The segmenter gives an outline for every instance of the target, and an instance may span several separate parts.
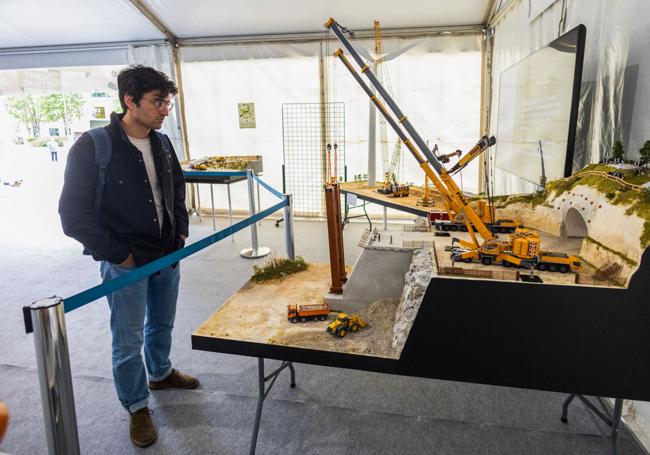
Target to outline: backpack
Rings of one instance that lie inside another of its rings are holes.
[[[90,129],[88,133],[93,141],[95,152],[95,163],[98,167],[98,176],[95,194],[95,199],[94,208],[96,213],[99,213],[103,196],[103,192],[106,180],[106,170],[111,159],[112,151],[112,143],[111,138],[107,130],[103,127]],[[162,145],[164,155],[168,157],[171,151],[171,146],[169,138],[156,130],[156,133]]]

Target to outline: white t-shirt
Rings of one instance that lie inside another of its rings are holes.
[[[129,136],[127,136],[133,145],[142,153],[143,159],[147,173],[149,182],[151,186],[159,224],[159,228],[162,229],[163,217],[163,212],[162,193],[151,148],[150,138],[139,139]]]

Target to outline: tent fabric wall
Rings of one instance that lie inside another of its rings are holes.
[[[646,7],[646,0],[631,0],[623,2],[612,0],[558,0],[531,21],[528,20],[529,3],[521,0],[515,0],[510,8],[493,26],[495,30],[492,76],[491,130],[496,132],[498,113],[499,91],[499,77],[501,72],[547,44],[565,32],[580,24],[585,24],[587,31],[574,159],[574,171],[609,155],[614,141],[621,140],[627,152],[627,159],[637,159],[639,149],[650,136],[650,128],[645,120],[650,114],[650,79],[642,76],[650,71],[650,55],[646,50],[650,37],[650,29],[644,16],[637,13]],[[500,192],[509,193],[528,192],[536,190],[532,185],[514,178],[499,178],[495,183]]]
[[[190,156],[195,159],[206,155],[259,154],[263,156],[266,180],[277,188],[281,187],[282,144],[281,103],[320,103],[319,58],[322,46],[324,55],[331,55],[340,45],[337,41],[328,42],[232,44],[186,47],[181,52]],[[479,136],[480,92],[480,35],[455,37],[431,37],[420,39],[384,39],[384,51],[388,53],[418,41],[418,45],[388,64],[395,99],[431,147],[438,143],[441,151],[448,152],[457,148],[467,150],[475,144]],[[326,57],[329,101],[345,102],[346,132],[346,158],[349,176],[367,172],[368,126],[368,98],[343,66],[332,57]],[[255,102],[257,129],[240,129],[237,120],[237,103]],[[424,175],[407,152],[404,157],[406,180],[422,185]],[[477,169],[473,167],[464,172],[463,183],[467,190],[476,191]],[[233,196],[234,209],[247,209],[247,199],[242,192]],[[225,207],[225,189],[215,188],[216,207]],[[208,187],[200,189],[204,208],[210,196]],[[389,129],[388,138],[391,152],[397,136]],[[381,154],[379,144],[377,150],[378,175],[381,175]],[[364,41],[366,49],[373,49],[374,42]],[[263,206],[267,202],[262,195]]]
[[[587,30],[574,160],[574,171],[603,157],[609,157],[613,142],[620,140],[625,148],[627,159],[637,159],[639,149],[650,136],[650,125],[647,120],[650,116],[650,55],[647,49],[650,38],[650,27],[646,16],[647,0],[565,0],[558,0],[531,22],[527,20],[529,1],[516,0],[511,8],[494,26],[495,30],[491,127],[495,132],[498,115],[499,76],[502,71],[577,25],[584,24]],[[650,403],[636,402],[631,405],[638,420],[636,427],[646,434],[639,437],[650,442]],[[506,193],[530,192],[536,189],[526,182],[503,179],[495,183]],[[566,9],[564,24],[561,24],[563,5]]]

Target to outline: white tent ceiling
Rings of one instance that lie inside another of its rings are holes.
[[[351,29],[371,29],[373,20],[380,20],[384,29],[441,26],[476,25],[482,24],[491,0],[402,0],[398,2],[385,0],[217,0],[134,0],[153,12],[177,38],[217,37],[316,32],[324,31],[322,25],[330,16]],[[165,39],[164,35],[128,0],[1,0],[0,5],[0,49],[43,46],[136,41]]]

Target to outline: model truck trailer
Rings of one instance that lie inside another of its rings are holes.
[[[303,305],[291,304],[287,305],[288,311],[287,316],[289,321],[293,323],[299,322],[305,322],[311,320],[319,320],[324,321],[329,314],[330,310],[328,304],[322,303],[324,304],[307,304]]]

